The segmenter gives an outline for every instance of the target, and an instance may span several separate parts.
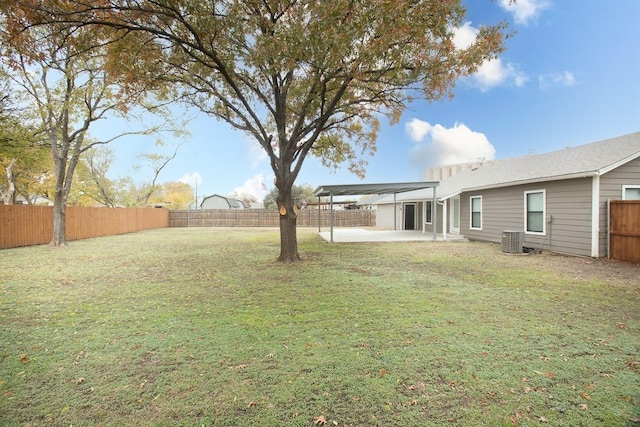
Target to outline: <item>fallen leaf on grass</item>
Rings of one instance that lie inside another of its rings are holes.
[[[326,423],[326,419],[324,416],[320,416],[318,417],[314,417],[314,425],[325,425]]]
[[[232,366],[227,369],[232,370],[243,370],[247,368],[247,365],[245,364],[239,364],[241,365],[233,366]]]
[[[587,404],[581,404],[580,403],[579,408],[583,410],[588,410],[589,408]]]
[[[539,416],[539,421],[543,423],[547,423],[548,421],[545,416],[541,416],[540,418]]]
[[[27,363],[28,361],[28,355],[26,354],[20,354],[19,359],[21,363]]]

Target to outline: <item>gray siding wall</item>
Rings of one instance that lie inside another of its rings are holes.
[[[599,201],[600,221],[599,244],[599,256],[603,257],[607,255],[607,232],[608,228],[607,205],[607,200],[622,200],[622,189],[623,185],[640,185],[640,158],[637,158],[601,176],[600,181],[600,194]]]
[[[496,242],[501,242],[502,230],[524,230],[524,191],[545,190],[546,206],[545,215],[553,217],[551,224],[545,224],[545,235],[525,234],[525,246],[578,255],[591,256],[591,200],[592,178],[582,178],[562,181],[555,181],[474,192],[461,193],[460,231],[466,238]],[[482,196],[482,230],[470,230],[470,196]]]
[[[412,203],[416,204],[416,230],[422,230],[422,224],[424,212],[424,200],[418,200],[414,201],[399,201],[396,205],[396,230],[404,230],[404,205],[407,203]],[[380,228],[394,229],[393,204],[379,204],[377,208],[376,226]],[[436,219],[438,223],[437,233],[442,233],[442,206],[439,206]],[[432,224],[425,224],[425,232],[433,232]]]
[[[442,233],[443,225],[443,206],[439,204],[437,204],[437,216],[433,215],[435,211],[432,212],[432,222],[434,218],[437,223],[437,227],[436,232],[438,233]],[[425,227],[425,231],[428,232],[433,232],[433,224],[426,224]]]
[[[393,210],[394,204],[382,204],[377,206],[376,223],[377,227],[389,229],[393,229],[394,227],[393,221],[394,217]],[[401,213],[401,210],[398,211],[398,217]],[[399,203],[398,208],[402,207]]]

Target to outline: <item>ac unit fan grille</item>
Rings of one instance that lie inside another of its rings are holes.
[[[524,235],[524,231],[502,231],[502,251],[506,253],[523,253]]]

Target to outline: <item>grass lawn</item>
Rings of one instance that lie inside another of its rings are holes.
[[[552,255],[507,256],[495,244],[439,242],[340,244],[323,243],[312,229],[299,229],[299,243],[304,262],[294,265],[278,265],[279,235],[274,229],[179,229],[173,228],[73,242],[63,250],[40,246],[0,251],[0,426],[440,426],[497,426],[528,425],[571,426],[637,426],[640,419],[640,267],[618,264],[624,274],[617,277],[606,270],[615,263]]]

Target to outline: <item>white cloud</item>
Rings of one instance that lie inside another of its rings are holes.
[[[439,124],[433,125],[415,118],[406,125],[406,129],[416,144],[410,151],[410,163],[424,170],[431,167],[461,163],[488,160],[493,160],[495,156],[495,148],[483,133],[473,131],[461,123],[456,123],[452,128],[447,128]],[[416,139],[413,131],[417,128],[429,129],[422,134],[420,139]]]
[[[470,77],[470,84],[475,87],[479,88],[483,93],[495,87],[505,84],[514,85],[521,88],[529,79],[525,73],[518,69],[517,65],[510,63],[504,64],[500,58],[485,61],[475,74]]]
[[[564,71],[562,72],[545,74],[538,77],[540,90],[545,90],[552,86],[573,86],[577,83],[574,74],[568,71]]]
[[[185,183],[189,185],[193,188],[197,187],[196,186],[196,182],[199,186],[202,182],[202,179],[200,174],[198,172],[195,172],[191,173],[187,173],[181,177],[178,181],[179,182]]]
[[[518,65],[510,63],[504,64],[500,58],[490,60],[486,61],[481,65],[476,73],[465,79],[468,84],[479,89],[483,92],[489,91],[495,87],[506,84],[522,87],[528,80],[527,75],[516,66]],[[475,42],[478,33],[478,29],[474,28],[469,21],[454,31],[453,41],[457,49],[465,49]]]
[[[246,146],[246,154],[249,159],[251,165],[254,169],[258,167],[268,156],[266,152],[256,141],[249,137],[245,135],[244,139]]]
[[[415,142],[420,142],[424,137],[431,129],[431,125],[427,122],[414,118],[410,122],[406,123],[405,128],[409,134],[411,139]]]
[[[519,0],[515,1],[509,0],[499,0],[500,7],[513,15],[514,19],[517,24],[528,25],[531,21],[535,21],[541,13],[551,5],[550,1],[546,0]]]
[[[264,198],[268,191],[265,184],[263,174],[259,173],[246,180],[242,186],[235,187],[232,192],[227,195],[233,197],[239,196],[248,195],[255,197],[256,201],[261,202]]]
[[[462,26],[455,29],[453,38],[453,42],[455,46],[458,50],[462,50],[467,48],[475,42],[478,33],[478,29],[474,28],[470,22],[465,22]]]

